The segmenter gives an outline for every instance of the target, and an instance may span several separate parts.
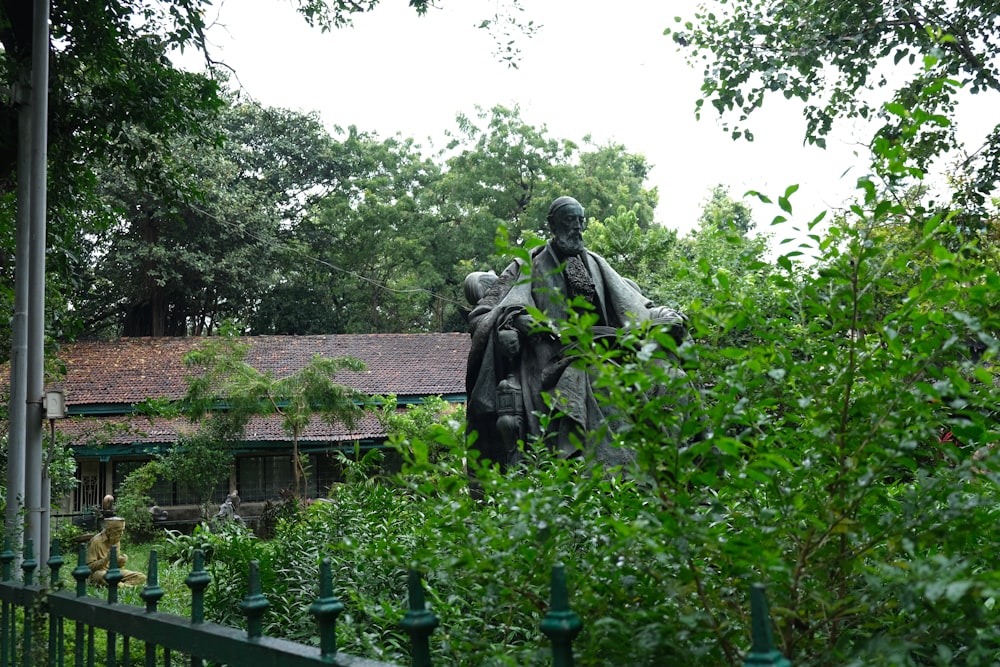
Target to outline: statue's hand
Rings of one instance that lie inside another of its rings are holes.
[[[127,555],[122,553],[123,554],[119,554],[118,559],[118,566],[121,567],[125,565],[128,559]]]
[[[536,320],[526,313],[522,313],[515,317],[512,322],[513,326],[521,335],[525,337],[529,336],[536,325]]]
[[[528,314],[524,313],[515,317],[512,322],[514,328],[524,337],[544,337],[550,339],[557,340],[559,336],[558,332],[553,329],[551,324],[545,323],[541,324]]]

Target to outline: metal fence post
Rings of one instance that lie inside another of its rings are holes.
[[[34,619],[34,609],[28,604],[24,609],[24,617],[22,633],[23,637],[22,654],[24,667],[32,667]],[[23,575],[23,587],[34,586],[34,572],[38,566],[34,555],[33,540],[29,538],[24,544],[23,557],[21,567]]]
[[[425,598],[421,574],[415,570],[410,570],[408,576],[408,588],[409,608],[401,622],[401,627],[411,636],[411,655],[412,667],[431,667],[432,663],[430,654],[429,637],[439,623],[439,619],[430,611],[426,609]]]
[[[77,565],[71,573],[72,576],[76,582],[76,597],[85,597],[87,594],[87,581],[91,573],[89,568],[86,563],[86,545],[80,545],[78,553],[78,561]]]
[[[259,568],[259,561],[255,559],[250,562],[248,593],[239,605],[247,619],[247,636],[252,639],[261,637],[263,633],[263,616],[270,604],[261,591]]]
[[[81,598],[87,596],[87,582],[91,572],[86,563],[86,545],[81,544],[78,551],[78,563],[71,573],[76,583],[76,597]],[[85,631],[84,622],[76,621],[75,628],[74,665],[79,666],[84,664]],[[92,627],[89,634],[91,655],[93,650],[93,630]]]
[[[113,544],[110,548],[108,568],[104,576],[104,580],[108,586],[107,601],[109,605],[117,604],[118,600],[118,588],[119,584],[123,578],[118,562],[118,547]],[[107,641],[106,660],[107,667],[116,667],[117,663],[117,633],[111,630],[106,630],[106,637]]]
[[[49,631],[48,644],[50,665],[63,665],[63,619],[53,614],[49,614]],[[60,570],[64,562],[61,555],[59,541],[54,539],[50,548],[50,557],[47,562],[50,575],[50,591],[58,590]]]
[[[552,643],[553,667],[573,667],[574,661],[572,649],[572,642],[582,628],[582,624],[578,616],[569,608],[569,600],[565,569],[562,564],[557,564],[552,567],[551,582],[551,606],[541,623],[541,631],[549,638]]]
[[[774,647],[769,611],[764,586],[760,584],[754,584],[751,588],[751,618],[752,640],[751,649],[744,662],[744,667],[754,667],[758,666],[773,667],[791,667],[791,663]]]
[[[192,570],[184,581],[185,585],[192,591],[191,624],[200,624],[204,622],[204,592],[211,580],[211,576],[204,570],[204,552],[200,549],[195,549]],[[191,656],[191,667],[201,667],[202,661],[199,657]]]
[[[148,615],[157,612],[158,603],[165,593],[158,583],[158,557],[156,549],[151,549],[148,560],[147,579],[140,594],[146,605],[145,611]],[[147,642],[145,648],[145,667],[156,667],[156,660],[157,646],[151,642]],[[169,664],[169,658],[166,663]]]
[[[146,613],[153,613],[157,611],[158,603],[165,593],[158,583],[158,555],[156,549],[151,549],[149,555],[147,571],[147,579],[139,596],[146,602]]]
[[[310,607],[309,611],[317,620],[319,628],[321,656],[323,660],[331,661],[337,654],[336,638],[336,621],[339,614],[343,612],[345,607],[333,594],[332,575],[332,566],[330,558],[324,558],[320,565],[320,578],[319,597]]]
[[[192,624],[199,624],[204,622],[204,592],[211,580],[211,576],[204,570],[204,552],[200,549],[195,549],[194,554],[192,570],[186,578],[184,583],[192,592],[191,619]]]
[[[9,667],[14,659],[15,626],[14,615],[14,607],[11,603],[4,601],[0,613],[0,657],[0,666]],[[8,533],[4,539],[3,550],[0,554],[0,576],[5,583],[12,579],[12,564],[16,557],[12,549],[12,538]]]

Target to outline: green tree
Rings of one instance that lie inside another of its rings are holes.
[[[748,205],[732,198],[728,187],[721,185],[713,187],[708,198],[703,204],[703,208],[698,220],[701,228],[706,229],[716,229],[724,232],[733,231],[745,237],[755,226],[752,216],[752,212]]]
[[[1000,6],[992,2],[929,0],[902,3],[882,2],[846,3],[830,0],[808,3],[776,3],[769,0],[750,0],[699,7],[693,20],[672,32],[675,42],[690,50],[690,62],[703,69],[702,98],[696,103],[699,115],[707,101],[727,120],[725,126],[735,137],[754,138],[746,120],[772,95],[805,102],[806,141],[823,147],[836,122],[872,121],[875,145],[900,148],[903,133],[913,134],[905,143],[915,169],[926,170],[934,159],[956,148],[964,151],[971,176],[956,196],[959,201],[977,205],[985,204],[1000,177],[1000,125],[994,126],[980,146],[958,147],[954,124],[925,121],[952,117],[962,87],[972,94],[1000,92],[1000,65],[993,56],[1000,38],[997,28]],[[877,151],[889,159],[891,151]]]
[[[101,215],[109,219],[106,232],[93,236],[85,292],[73,298],[90,334],[103,332],[123,336],[208,334],[225,318],[248,321],[260,297],[283,271],[277,253],[283,228],[296,224],[313,201],[340,184],[348,165],[338,147],[315,116],[239,102],[223,109],[212,125],[220,141],[208,147],[192,136],[176,136],[149,154],[143,163],[127,169],[123,164],[101,169]]]
[[[159,460],[153,460],[142,465],[129,473],[118,487],[115,502],[116,512],[128,522],[129,531],[139,535],[150,534],[152,530],[152,516],[149,510],[156,502],[149,494],[162,475]]]
[[[271,287],[260,296],[260,305],[250,323],[254,331],[282,333],[328,333],[425,330],[433,328],[433,293],[439,290],[443,280],[436,269],[436,248],[427,248],[419,233],[432,225],[426,220],[433,215],[418,203],[419,192],[434,185],[441,171],[438,165],[423,156],[413,140],[396,137],[384,140],[351,127],[340,144],[351,168],[337,187],[309,209],[308,215],[283,235],[283,270]]]
[[[475,118],[460,113],[449,149],[453,154],[446,159],[446,170],[442,181],[433,194],[442,217],[454,226],[471,228],[462,237],[465,241],[459,249],[461,256],[472,261],[493,256],[493,239],[499,226],[506,227],[511,240],[519,239],[524,231],[540,232],[544,229],[545,211],[550,202],[561,194],[578,146],[571,141],[551,138],[545,126],[535,127],[522,120],[519,107],[508,108],[498,105],[489,110],[478,108]]]
[[[678,243],[677,232],[655,224],[644,229],[640,226],[638,212],[639,204],[629,211],[620,206],[616,214],[601,221],[592,218],[584,232],[584,239],[587,247],[605,257],[623,276],[633,279],[645,290],[651,288],[660,277],[663,262],[669,257],[673,247]]]
[[[282,377],[258,370],[245,361],[249,346],[229,334],[218,338],[209,339],[197,349],[187,354],[184,360],[187,366],[201,372],[191,376],[184,399],[190,418],[198,421],[211,411],[213,421],[217,419],[225,423],[228,432],[240,433],[252,416],[278,416],[284,429],[292,438],[292,467],[296,496],[302,497],[306,471],[299,454],[299,438],[315,416],[329,423],[342,423],[352,429],[364,413],[369,396],[334,381],[335,375],[342,370],[360,371],[365,369],[364,363],[352,358],[326,358],[316,355],[301,369]]]
[[[669,251],[658,258],[652,268],[651,293],[659,302],[675,306],[684,311],[718,303],[719,288],[724,285],[734,293],[766,299],[770,290],[765,285],[771,266],[766,260],[769,241],[767,235],[747,233],[755,226],[748,206],[731,198],[725,186],[715,186],[704,201],[698,227],[679,239],[669,247]]]
[[[644,155],[630,152],[625,145],[609,142],[602,145],[594,145],[588,135],[584,140],[569,181],[563,184],[564,192],[571,194],[582,204],[588,217],[603,220],[616,214],[623,206],[635,212],[637,223],[644,230],[652,226],[659,197],[658,188],[647,189],[646,182],[651,167]]]
[[[69,0],[52,6],[49,99],[49,133],[47,294],[53,335],[63,340],[80,333],[79,294],[90,288],[87,269],[92,258],[91,237],[120,222],[116,215],[101,215],[107,204],[97,195],[98,170],[151,175],[147,162],[166,150],[175,135],[198,140],[202,148],[210,148],[216,139],[213,115],[224,103],[219,82],[228,70],[216,61],[205,39],[206,18],[212,15],[211,0],[170,0],[153,4],[132,0]],[[12,306],[13,282],[15,183],[20,105],[14,94],[24,92],[30,65],[33,11],[31,3],[7,2],[0,6],[0,152],[0,305]],[[324,31],[349,25],[354,14],[374,10],[378,1],[299,0],[292,5],[309,24]],[[190,180],[183,169],[161,169],[148,184],[165,212],[191,204]],[[484,20],[482,26],[504,41],[504,58],[516,63],[508,33],[532,34],[531,24],[512,17],[511,11],[520,9],[518,0],[500,4],[495,15]],[[206,76],[179,70],[169,58],[176,50],[200,50],[210,68]],[[88,320],[82,325],[87,334],[115,329],[107,320]],[[137,332],[153,328],[144,322],[146,306],[136,303]],[[431,2],[415,0],[409,4],[419,14],[425,14]],[[0,325],[0,344],[11,339],[8,324]],[[197,309],[199,305],[183,304],[181,309]]]
[[[143,161],[158,140],[179,132],[195,134],[219,105],[217,84],[203,76],[176,70],[166,56],[173,47],[199,44],[202,16],[195,3],[166,3],[140,11],[140,4],[125,0],[101,4],[83,0],[56,4],[51,11],[51,48],[48,112],[48,158],[47,297],[52,333],[63,338],[77,334],[76,313],[66,305],[74,302],[75,292],[85,284],[81,278],[87,259],[88,235],[99,229],[86,214],[97,208],[95,166],[110,161],[133,167]],[[8,300],[13,289],[16,169],[21,106],[13,91],[25,92],[32,43],[32,3],[4,3],[0,10],[0,114],[0,297]],[[0,341],[10,340],[6,322],[0,329]]]
[[[588,216],[602,220],[617,213],[619,205],[636,211],[640,226],[644,229],[650,225],[658,198],[657,191],[644,188],[650,167],[642,154],[629,153],[621,144],[592,145],[588,136],[583,139],[588,150],[569,140],[548,137],[547,126],[535,127],[522,121],[519,107],[496,106],[488,111],[479,108],[475,119],[459,114],[457,131],[449,148],[454,153],[446,162],[447,169],[440,188],[442,209],[472,216],[477,210],[491,243],[497,226],[506,226],[511,241],[518,241],[525,232],[547,235],[546,214],[548,205],[558,196],[570,193],[583,204]],[[448,199],[456,203],[446,208]]]
[[[642,156],[629,154],[622,146],[612,145],[581,153],[572,142],[550,138],[544,129],[525,124],[516,108],[495,107],[488,112],[481,110],[475,120],[460,115],[454,140],[446,151],[427,158],[414,140],[394,137],[385,140],[350,127],[341,145],[351,172],[298,223],[284,233],[282,272],[262,295],[249,325],[254,332],[293,333],[452,330],[465,329],[461,283],[473,267],[499,268],[503,260],[495,253],[494,240],[500,226],[518,243],[522,235],[546,233],[545,209],[559,193],[577,192],[595,207],[595,213],[627,204],[648,221],[656,201],[655,192],[642,188],[648,169]]]
[[[236,442],[219,436],[212,427],[210,419],[209,424],[193,434],[180,438],[169,450],[159,458],[156,470],[163,478],[174,482],[194,495],[201,509],[202,518],[206,520],[211,518],[212,497],[217,488],[228,481],[234,460],[233,448]]]

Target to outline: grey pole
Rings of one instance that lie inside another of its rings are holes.
[[[12,321],[11,380],[10,403],[10,426],[8,436],[7,497],[5,515],[5,534],[11,535],[14,545],[20,544],[23,522],[22,513],[25,496],[25,425],[26,421],[27,319],[30,209],[31,122],[30,87],[25,76],[14,94],[19,107],[18,120],[17,192],[14,311]],[[23,551],[15,545],[15,555]]]
[[[47,127],[49,40],[49,0],[34,0],[32,59],[32,108],[33,112],[31,163],[31,228],[29,244],[29,281],[27,355],[27,373],[25,485],[25,498],[28,514],[28,536],[34,541],[36,553],[42,564],[48,560],[49,545],[42,543],[41,523],[48,520],[48,508],[42,507],[42,474],[43,428],[42,402],[44,377],[45,269],[47,187]]]

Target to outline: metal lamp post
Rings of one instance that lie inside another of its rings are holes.
[[[63,390],[50,390],[45,393],[43,404],[44,418],[48,420],[50,429],[50,444],[47,458],[42,469],[42,486],[41,490],[42,500],[42,514],[40,518],[41,536],[41,542],[38,546],[40,562],[44,563],[48,561],[51,538],[51,526],[49,514],[51,510],[51,479],[48,472],[55,453],[55,421],[67,417],[66,410],[65,395]]]

